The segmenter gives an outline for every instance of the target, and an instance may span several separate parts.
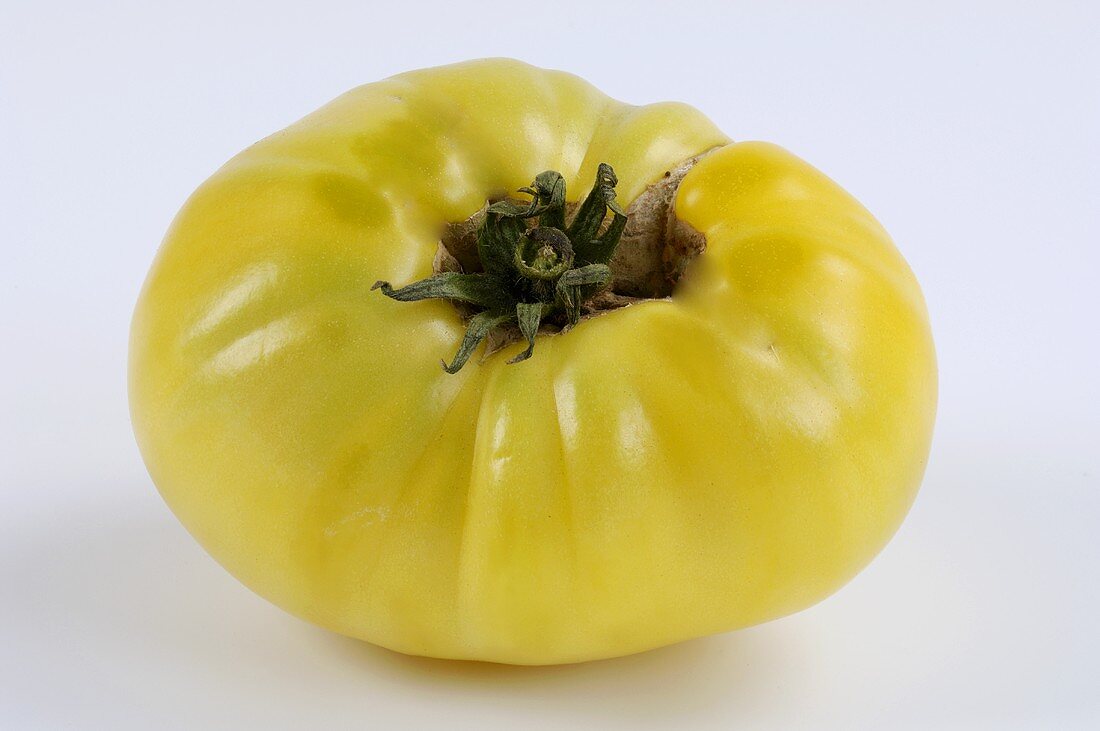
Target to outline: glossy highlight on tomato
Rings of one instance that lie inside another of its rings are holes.
[[[883,228],[855,199],[807,163],[771,143],[733,143],[699,112],[681,103],[634,107],[612,100],[575,76],[505,60],[485,60],[413,72],[355,89],[233,158],[193,194],[171,226],[146,280],[132,323],[129,375],[133,425],[150,474],[173,512],[213,557],[255,592],[310,622],[405,653],[521,664],[565,663],[622,655],[769,620],[805,608],[834,592],[870,561],[897,529],[917,493],[928,454],[936,404],[936,366],[927,313],[917,281]],[[671,214],[706,240],[669,296],[634,301],[557,332],[539,332],[531,358],[509,365],[528,345],[521,340],[489,354],[482,350],[452,375],[439,367],[463,339],[467,320],[447,301],[397,302],[369,290],[378,279],[404,284],[432,276],[442,231],[548,171],[560,171],[571,203],[588,193],[601,162],[615,170],[617,201],[626,208],[671,169],[698,158],[674,191]]]

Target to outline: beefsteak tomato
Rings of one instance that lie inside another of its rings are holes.
[[[564,663],[621,655],[761,622],[811,606],[853,577],[893,535],[916,495],[929,450],[936,400],[936,368],[927,312],[916,279],[881,225],[834,181],[771,143],[732,142],[698,111],[680,103],[633,107],[610,99],[577,77],[505,60],[484,60],[405,74],[356,89],[233,158],[194,193],[172,224],[143,287],[132,324],[129,376],[133,424],[148,470],[169,506],[205,549],[245,584],[284,609],[325,627],[406,653],[522,664]]]

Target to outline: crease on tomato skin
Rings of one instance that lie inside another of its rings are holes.
[[[565,109],[553,100],[534,92],[533,83],[551,89],[566,85],[574,95],[580,90],[594,102],[607,99],[592,87],[566,74],[550,74],[554,79],[552,84],[519,63],[504,69],[510,81],[504,82],[516,92],[515,98],[505,97],[494,108],[473,113],[466,109],[470,93],[469,80],[464,76],[449,77],[441,76],[430,80],[416,97],[420,103],[428,104],[433,111],[423,117],[448,120],[445,137],[476,153],[471,169],[479,173],[480,182],[475,189],[481,200],[470,199],[462,207],[450,209],[443,217],[448,220],[455,220],[469,214],[484,201],[485,193],[499,195],[523,186],[538,172],[552,167],[552,163],[561,161],[560,125],[540,130],[535,137],[523,136],[528,145],[524,147],[510,147],[502,131],[512,126],[512,115],[528,116],[535,115],[551,119],[569,120],[571,116],[579,116],[577,123],[568,123],[574,129],[593,126],[601,110],[593,111],[593,103],[573,105],[580,108]],[[567,168],[560,170],[574,184],[574,170]],[[415,72],[397,78],[413,79],[419,75]]]
[[[572,403],[560,380],[556,379],[551,383],[554,408],[554,421],[557,431],[560,458],[562,466],[561,495],[564,532],[570,538],[569,545],[571,562],[576,571],[580,569],[580,550],[577,539],[578,529],[574,499],[578,491],[574,485],[573,469],[569,465],[570,437],[575,430],[576,413]]]
[[[832,248],[840,255],[854,259],[908,294],[915,308],[924,309],[923,297],[910,269],[881,223],[854,198],[824,174],[777,145],[761,142],[732,143],[693,169],[680,187],[675,204],[677,217],[704,232],[707,237],[732,243],[756,230],[760,237],[779,230],[782,236],[807,240],[815,249]],[[725,253],[720,245],[710,258]]]
[[[797,607],[806,577],[792,573],[792,558],[811,547],[801,544],[798,511],[786,515],[774,511],[773,504],[788,504],[777,492],[781,490],[818,496],[813,509],[815,516],[828,504],[834,504],[827,491],[803,492],[824,485],[815,485],[815,475],[826,472],[797,461],[797,454],[787,456],[794,461],[782,471],[774,470],[776,455],[789,453],[793,443],[802,443],[802,453],[820,450],[820,431],[805,432],[771,400],[758,401],[768,393],[767,381],[784,376],[792,367],[766,367],[756,371],[746,367],[753,347],[737,342],[719,351],[725,356],[703,370],[737,371],[738,379],[727,384],[712,379],[710,385],[698,393],[694,427],[667,429],[666,436],[672,440],[670,454],[680,455],[680,465],[708,464],[707,456],[717,447],[702,446],[720,436],[725,451],[743,455],[722,479],[714,475],[704,479],[721,479],[729,496],[721,499],[722,490],[712,491],[712,506],[705,514],[729,515],[729,525],[738,537],[731,544],[740,548],[726,555],[725,561],[737,568],[737,579],[722,578],[723,570],[716,567],[714,576],[696,578],[695,584],[713,594],[720,586],[735,587],[755,597],[751,600],[735,603],[725,615],[716,616],[708,629],[698,631],[701,635],[755,624],[769,618],[776,606]],[[669,355],[664,360],[677,374],[685,372],[686,362]],[[655,407],[658,412],[675,413],[677,405],[666,398],[666,407]],[[826,550],[841,562],[844,554],[836,544]],[[719,337],[718,330],[700,322],[705,332]],[[794,393],[794,404],[801,404],[802,397]],[[649,391],[651,398],[661,398],[660,392]],[[676,471],[680,474],[691,474],[682,467]],[[804,496],[799,502],[809,503]]]
[[[571,499],[561,487],[565,474],[560,442],[555,425],[553,395],[548,374],[553,357],[552,348],[528,370],[500,365],[489,366],[491,372],[480,411],[463,532],[460,587],[463,623],[470,643],[484,653],[521,657],[525,647],[539,646],[550,652],[555,640],[570,632],[568,625],[553,620],[553,608],[569,614],[571,604],[567,602],[573,578],[572,540],[575,533],[569,520]]]
[[[663,102],[641,106],[625,106],[599,127],[593,137],[592,146],[578,174],[581,180],[591,179],[595,174],[597,165],[601,162],[609,163],[616,171],[620,179],[618,190],[623,202],[629,205],[650,185],[658,181],[665,171],[673,169],[686,160],[703,155],[730,142],[728,137],[707,120],[699,120],[699,113],[688,105],[674,102]],[[627,157],[623,153],[636,146],[645,148],[644,155]],[[701,129],[693,129],[702,123],[706,125]]]
[[[569,75],[559,72],[537,76],[534,83],[552,100],[549,105],[556,111],[545,115],[526,115],[524,125],[534,124],[534,129],[525,129],[529,138],[557,139],[556,152],[547,157],[547,169],[558,171],[566,175],[568,200],[577,201],[585,193],[582,183],[588,179],[584,176],[586,158],[593,147],[592,143],[614,102],[589,84],[586,92],[593,102],[589,107],[592,117],[581,126],[589,127],[589,134],[576,134],[584,131],[574,128],[567,132],[561,120],[569,118],[569,108],[577,106],[568,98],[575,95]],[[566,171],[576,171],[575,179],[570,180]]]
[[[462,517],[459,533],[459,551],[456,574],[456,606],[461,628],[460,636],[473,654],[482,650],[487,641],[480,635],[485,629],[479,620],[483,615],[478,603],[479,589],[479,577],[485,574],[484,564],[485,560],[478,534],[478,522],[481,518],[482,478],[478,468],[483,469],[484,460],[481,455],[490,453],[492,438],[487,432],[487,424],[493,423],[494,430],[500,428],[490,413],[493,403],[483,396],[476,416],[473,445],[470,456],[470,468],[463,498]],[[500,374],[499,369],[490,369],[485,392],[491,393]]]
[[[820,361],[808,360],[804,358],[798,363],[786,364],[784,373],[790,373],[793,367],[797,372],[802,372],[812,377],[812,381],[809,387],[811,392],[826,392],[833,393],[842,399],[847,399],[849,403],[859,394],[849,393],[847,397],[843,388],[834,392],[832,385],[822,381],[820,376],[826,373]],[[767,352],[770,348],[764,345],[765,341],[774,342],[775,336],[754,336],[762,345],[753,345],[751,339],[743,343],[734,338],[734,348],[721,351],[727,353],[732,353],[743,348],[746,355],[750,355],[763,366],[770,366],[774,363],[774,367],[780,367],[780,359]],[[715,312],[696,312],[697,321],[715,334],[723,333],[723,337],[730,337],[726,332],[729,327],[728,321],[720,318],[716,321],[713,317]],[[773,414],[771,405],[762,411],[757,411],[758,418],[762,415],[767,417],[775,423],[787,426],[798,423],[798,420],[786,420],[781,417],[782,411]],[[751,394],[751,380],[746,381],[745,375],[752,371],[742,366],[728,366],[727,371],[739,373],[736,383],[750,389]],[[722,398],[720,394],[716,394],[718,401],[728,403],[746,402],[745,396],[733,396],[729,398]],[[688,330],[681,326],[681,336],[689,341],[695,340]],[[767,434],[770,429],[762,428],[760,426],[748,431],[760,434]],[[914,313],[913,327],[919,330],[919,313]],[[807,320],[806,332],[813,332],[813,320]],[[673,298],[680,305],[688,306],[684,297]],[[742,310],[751,320],[752,316],[749,312],[744,310],[745,305],[741,305]],[[676,378],[677,383],[685,383],[684,378]],[[914,399],[915,403],[919,403],[922,397],[919,395]],[[677,361],[681,363],[693,362],[688,359]],[[918,446],[913,452],[919,453],[922,449]],[[657,338],[650,341],[655,343],[662,341]],[[883,484],[881,479],[876,483],[872,480],[872,484]],[[919,369],[920,359],[918,359],[915,367]],[[761,353],[759,357],[755,355],[757,350]],[[689,312],[693,309],[689,307],[685,312]],[[767,388],[761,391],[767,393]],[[872,363],[866,367],[873,367]],[[887,285],[886,290],[891,291]],[[826,346],[830,345],[826,340]],[[882,399],[882,395],[876,398]],[[899,520],[898,516],[893,516]],[[869,404],[875,401],[871,400]],[[747,402],[751,403],[752,399]]]
[[[447,647],[447,635],[458,637],[462,631],[457,592],[449,597],[447,588],[457,571],[461,541],[448,537],[449,526],[462,518],[464,497],[452,489],[452,478],[461,481],[471,466],[462,443],[474,439],[467,431],[469,409],[479,404],[482,385],[476,371],[463,380],[440,374],[439,383],[453,392],[446,405],[430,419],[434,425],[418,452],[383,470],[371,465],[371,455],[393,436],[382,431],[401,414],[399,402],[390,410],[377,410],[363,415],[364,424],[373,425],[379,438],[370,439],[370,429],[360,437],[347,439],[338,452],[344,454],[328,474],[328,482],[349,486],[348,495],[334,504],[327,492],[317,492],[314,512],[322,517],[303,527],[299,542],[305,566],[303,574],[314,578],[311,591],[325,600],[320,604],[339,609],[335,618],[318,613],[310,618],[343,633],[367,639],[375,633],[416,635],[401,642],[388,642],[386,646],[402,652],[417,652],[418,646]],[[435,601],[429,607],[419,602],[415,584],[436,573]],[[417,573],[398,571],[393,558],[400,555],[431,570]],[[369,633],[355,618],[367,615],[381,620]],[[364,556],[364,561],[349,566],[345,559],[348,554]],[[403,631],[391,624],[395,616],[403,623]]]
[[[654,410],[652,379],[664,384],[678,383],[673,373],[661,371],[662,359],[649,363],[627,362],[609,378],[600,376],[591,352],[582,353],[572,346],[568,364],[554,380],[559,394],[563,383],[571,384],[572,393],[604,393],[594,413],[589,405],[583,428],[574,434],[566,458],[575,474],[586,475],[582,485],[574,485],[573,492],[585,495],[590,505],[576,516],[579,533],[589,545],[610,547],[588,552],[590,560],[578,567],[590,582],[601,576],[612,577],[619,572],[608,567],[600,555],[633,556],[639,566],[652,565],[652,572],[641,574],[628,586],[605,580],[605,590],[589,584],[589,603],[598,608],[589,620],[596,641],[629,643],[632,652],[647,649],[647,643],[639,638],[626,639],[646,627],[655,646],[683,633],[680,624],[667,618],[689,595],[663,592],[653,581],[659,575],[677,575],[667,562],[679,554],[692,555],[691,546],[669,547],[670,536],[682,535],[674,526],[699,507],[682,502],[686,497],[673,488],[678,482],[664,462],[677,447],[665,445],[672,433],[660,427],[664,406]],[[652,302],[608,314],[608,320],[628,318],[640,322],[649,320],[644,313],[668,310],[673,306],[667,302]],[[647,450],[642,461],[623,439],[624,429],[641,414],[651,428],[630,436],[645,440]],[[649,504],[668,521],[656,531],[640,517]],[[606,481],[593,478],[592,464],[598,454]],[[675,412],[690,409],[689,404],[670,394]],[[630,597],[616,611],[614,596]],[[612,548],[624,541],[623,548]]]

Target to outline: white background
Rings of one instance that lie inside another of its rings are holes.
[[[1095,3],[862,3],[588,2],[294,3],[158,2],[63,4],[0,1],[0,728],[74,728],[838,728],[1097,728],[1100,644],[1100,418],[1098,336],[1100,269],[1100,17]],[[146,269],[173,214],[191,190],[231,155],[353,86],[409,69],[495,54],[577,72],[613,96],[636,104],[675,98],[699,107],[735,138],[774,140],[814,163],[859,197],[887,225],[918,275],[929,302],[940,357],[941,401],[934,448],[922,493],[901,532],[871,567],[833,598],[801,614],[760,627],[618,660],[568,667],[525,669],[407,658],[318,630],[286,615],[245,590],[205,555],[169,514],[146,475],[130,433],[124,384],[128,319]]]

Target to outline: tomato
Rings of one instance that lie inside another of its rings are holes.
[[[865,566],[895,532],[916,495],[928,455],[936,401],[936,367],[926,308],[916,279],[878,221],[831,180],[779,146],[731,141],[698,111],[679,103],[634,107],[611,100],[575,76],[500,59],[413,72],[356,89],[234,158],[196,190],[171,226],[145,283],[132,323],[129,377],[133,424],[148,470],[169,506],[205,549],[245,584],[284,609],[324,627],[406,653],[522,664],[563,663],[621,655],[761,622],[805,608],[835,591]],[[480,267],[460,245],[473,226],[535,269],[595,267],[601,275],[560,288],[514,277],[491,302],[394,301],[393,294],[448,270],[470,278]],[[533,232],[563,226],[589,191],[601,217],[568,250]],[[483,312],[495,312],[488,345],[444,369]],[[593,253],[596,239],[618,225],[622,236],[613,258]],[[508,324],[538,312],[543,328]],[[510,196],[499,216],[483,209]]]

